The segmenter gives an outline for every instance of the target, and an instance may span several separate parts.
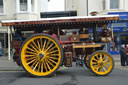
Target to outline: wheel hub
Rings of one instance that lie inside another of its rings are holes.
[[[40,59],[42,59],[44,56],[44,54],[42,53],[39,54]]]

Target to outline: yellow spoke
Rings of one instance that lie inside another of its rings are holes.
[[[31,66],[31,68],[37,63],[37,59]]]
[[[106,70],[103,66],[103,70],[106,71]]]
[[[47,59],[50,61],[54,63],[55,64],[56,64],[58,63],[51,59]]]
[[[27,51],[26,51],[26,53],[35,54],[33,55],[38,54],[33,52]]]
[[[39,61],[38,69],[38,73],[40,71],[41,63]]]
[[[102,55],[101,53],[100,56],[100,60],[103,60]]]
[[[26,48],[34,52],[36,51],[28,47]]]
[[[38,66],[39,62],[37,62],[37,63],[33,69],[35,72],[36,67]]]
[[[42,51],[42,47],[43,45],[42,46],[43,43],[41,38],[40,37],[41,45],[41,49]]]
[[[99,67],[96,65],[94,66],[93,66],[96,71],[98,71]]]
[[[103,64],[110,64],[110,62],[106,62]]]
[[[37,60],[35,59],[27,63],[28,65],[34,62],[35,61]]]
[[[107,60],[104,60],[104,63],[107,63],[109,59],[105,59]]]
[[[58,47],[55,46],[53,47],[49,50],[48,49],[49,52]]]
[[[51,70],[51,69],[48,63],[47,64],[47,60],[46,63],[47,65],[49,70]]]
[[[26,57],[33,57],[31,56],[35,57],[35,55],[23,55]]]
[[[92,64],[97,64],[97,62],[92,62]]]
[[[37,52],[38,52],[37,48],[35,48],[31,43],[30,46]]]
[[[49,39],[46,45],[45,50],[47,49],[49,44],[50,44],[50,40]]]
[[[95,61],[99,61],[94,58],[93,59]]]
[[[102,68],[100,68],[100,72],[102,72]]]
[[[45,45],[46,45],[46,41],[45,39],[42,50],[44,51]]]
[[[38,46],[40,52],[41,51],[41,47],[38,40],[37,41]]]
[[[41,72],[43,72],[43,61],[41,64]]]
[[[97,54],[93,57],[95,57],[99,60],[98,54]]]
[[[25,59],[28,61],[28,60],[32,60],[36,58],[34,57],[30,58]]]
[[[54,57],[47,57],[53,59],[58,60],[58,58]]]
[[[47,60],[47,57],[46,60],[53,68],[54,66],[51,62]]]
[[[35,42],[33,41],[32,41],[34,45],[37,49],[39,49]]]
[[[109,68],[109,66],[105,65],[103,65],[107,68]]]
[[[45,51],[46,52],[53,46],[53,42]]]
[[[59,54],[49,54],[49,56],[59,56]]]
[[[44,59],[43,62],[46,73],[48,71],[45,63],[46,63]]]
[[[51,54],[59,51],[57,50],[53,51],[52,51],[47,54]]]

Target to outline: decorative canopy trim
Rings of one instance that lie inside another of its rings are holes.
[[[79,16],[75,17],[66,17],[52,18],[46,18],[34,20],[5,20],[1,21],[3,27],[4,26],[15,26],[30,25],[45,24],[55,24],[53,23],[61,24],[59,23],[63,24],[68,23],[83,22],[90,23],[90,22],[94,23],[102,21],[100,22],[104,22],[115,21],[119,20],[119,15],[107,15],[103,16],[88,16],[84,17],[86,16],[77,17]]]

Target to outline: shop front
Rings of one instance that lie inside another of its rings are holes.
[[[120,51],[119,53],[122,44],[126,45],[124,46],[128,45],[128,12],[112,12],[114,13],[109,13],[109,15],[117,14],[120,15],[120,20],[118,22],[114,23],[112,23],[113,29],[113,40],[110,44],[109,42],[109,52],[112,54],[120,54]]]

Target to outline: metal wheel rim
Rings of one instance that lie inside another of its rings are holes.
[[[30,73],[37,76],[46,76],[54,72],[59,66],[61,62],[61,50],[59,46],[56,42],[56,41],[51,38],[47,36],[36,36],[31,38],[27,41],[26,42],[22,48],[21,53],[21,61],[24,68]]]
[[[92,57],[90,61],[90,67],[92,70],[94,72],[98,75],[105,75],[109,73],[109,71],[110,73],[113,67],[113,61],[110,55],[104,52],[97,52],[99,53],[95,53]]]

